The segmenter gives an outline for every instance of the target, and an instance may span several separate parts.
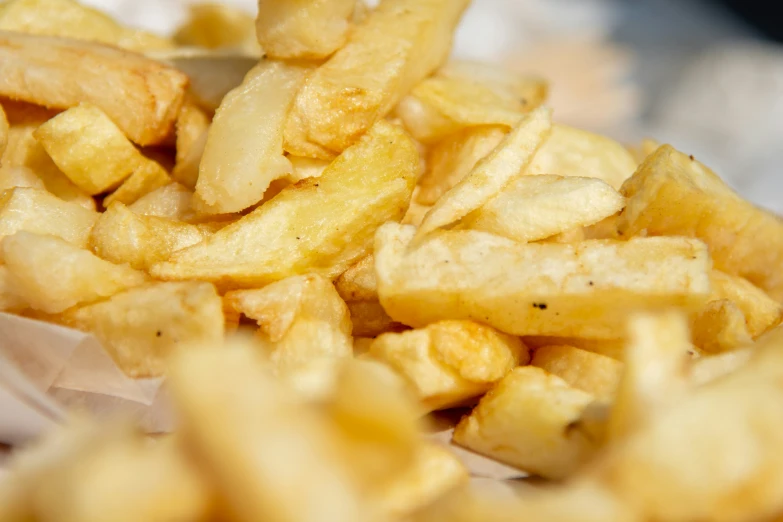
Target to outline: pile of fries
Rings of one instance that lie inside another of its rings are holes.
[[[780,520],[783,509],[783,221],[743,200],[693,157],[649,140],[635,148],[552,120],[545,81],[482,64],[448,61],[453,32],[469,0],[384,0],[374,9],[357,0],[261,0],[257,21],[226,8],[201,6],[171,40],[132,30],[72,0],[6,0],[0,7],[0,310],[93,333],[127,376],[165,378],[180,425],[174,434],[149,438],[125,419],[102,423],[80,415],[14,456],[0,494],[2,522],[108,522],[233,521],[239,522],[730,521]],[[463,407],[452,442],[540,480],[511,482],[512,495],[478,485],[453,451],[426,436],[432,412]],[[243,81],[226,93],[226,75],[179,67],[194,55],[218,64],[252,63]]]

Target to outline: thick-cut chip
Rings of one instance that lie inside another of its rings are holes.
[[[135,202],[142,197],[160,188],[172,183],[172,179],[160,164],[152,160],[147,159],[138,166],[131,176],[126,179],[118,188],[102,201],[105,208],[116,202],[129,205]]]
[[[173,179],[186,187],[191,191],[195,190],[198,181],[200,165],[206,145],[209,133],[207,130],[193,143],[187,155],[179,161],[176,162],[171,174]]]
[[[743,313],[733,301],[726,299],[721,299],[709,302],[691,321],[691,331],[693,344],[706,353],[719,353],[733,350],[740,347],[752,344],[753,339],[750,333]]]
[[[84,6],[73,0],[12,0],[4,4],[0,10],[0,30],[13,31],[37,35],[62,37],[99,42],[117,46],[131,51],[142,52],[171,48],[174,44],[169,40],[147,32],[123,27],[108,16],[97,10]]]
[[[528,350],[518,338],[500,333],[489,327],[469,321],[441,321],[423,329],[382,335],[375,340],[369,351],[370,356],[389,365],[409,382],[425,409],[429,411],[461,406],[485,393],[514,368],[529,361]]]
[[[162,143],[170,135],[183,100],[188,79],[184,74],[157,61],[101,44],[54,37],[36,36],[0,31],[0,96],[57,109],[68,109],[86,101],[96,105],[113,120],[132,141],[143,146]]]
[[[138,286],[148,281],[145,275],[125,265],[116,265],[97,257],[87,250],[81,249],[62,239],[51,235],[40,235],[22,231],[3,239],[2,250],[11,283],[16,292],[34,309],[53,314],[62,312],[74,306],[104,299],[132,287]]]
[[[97,221],[90,236],[90,245],[97,255],[114,263],[127,263],[137,269],[146,270],[156,263],[168,260],[174,252],[196,244],[211,236],[211,232],[203,227],[154,216],[136,214],[120,203],[115,203],[104,212]]]
[[[351,324],[348,309],[328,279],[314,275],[290,277],[257,290],[243,290],[226,293],[225,300],[238,311],[260,324],[259,341],[277,370],[283,374],[298,370],[318,358],[343,358],[352,356]]]
[[[539,367],[552,374],[562,379],[571,386],[594,395],[598,400],[612,400],[616,392],[623,367],[622,363],[610,357],[571,346],[564,345],[544,346],[536,350],[530,364]]]
[[[707,243],[716,268],[729,274],[742,277],[764,290],[775,300],[783,303],[783,226],[783,219],[756,207],[741,198],[715,174],[696,160],[665,144],[649,157],[623,186],[621,192],[628,198],[625,210],[619,217],[617,233],[625,237],[640,235],[677,235],[699,238]]]
[[[288,160],[291,162],[293,169],[288,178],[291,182],[296,182],[308,178],[316,178],[321,176],[330,163],[329,161],[318,159],[295,156],[287,156]]]
[[[485,204],[499,193],[508,182],[519,175],[531,160],[536,151],[546,139],[551,127],[551,109],[540,108],[524,117],[489,155],[479,161],[470,173],[440,198],[421,224],[417,235],[421,237],[437,229],[454,223]]]
[[[353,30],[346,45],[337,52],[311,75],[298,95],[288,119],[285,135],[286,150],[294,155],[309,156],[322,157],[341,152],[354,143],[380,119],[387,115],[402,97],[416,84],[431,73],[446,59],[451,47],[452,32],[469,0],[384,0],[368,17],[364,23]]]
[[[211,3],[189,5],[189,16],[185,24],[176,31],[174,38],[178,44],[186,46],[196,46],[210,49],[231,48],[242,50],[255,55],[261,55],[256,39],[255,21],[251,14],[241,9],[223,4]]]
[[[435,443],[425,443],[417,451],[412,464],[398,475],[388,484],[383,488],[378,501],[384,511],[395,517],[405,517],[429,505],[436,500],[462,484],[467,483],[470,477],[468,471],[456,456],[449,450]]]
[[[5,237],[22,230],[40,234],[50,234],[62,238],[79,247],[85,247],[88,243],[90,232],[99,216],[97,212],[85,208],[75,203],[70,203],[62,200],[41,189],[17,187],[7,191],[0,196],[0,241]]]
[[[350,20],[358,0],[292,0],[283,2],[275,0],[260,0],[256,28],[258,42],[269,57],[277,59],[295,59],[316,60],[326,58],[345,45],[351,25]]]
[[[320,178],[304,180],[285,189],[272,199],[239,221],[224,228],[203,243],[179,252],[169,262],[155,266],[152,270],[156,276],[165,279],[202,279],[238,287],[265,284],[292,275],[314,272],[333,279],[371,250],[374,232],[381,223],[401,218],[410,200],[419,166],[419,156],[412,141],[400,128],[381,121],[357,144],[346,151],[328,167]]]
[[[165,171],[158,163],[148,159],[138,151],[106,114],[94,105],[85,103],[68,110],[53,118],[38,128],[34,135],[57,165],[79,188],[91,195],[102,193],[117,186],[128,177],[140,175],[144,177],[159,175],[167,178]]]
[[[333,425],[300,402],[261,368],[260,356],[247,346],[233,346],[220,352],[202,351],[184,354],[172,365],[168,384],[181,414],[182,430],[205,469],[211,476],[217,491],[237,522],[253,522],[264,520],[308,522],[336,521],[347,522],[364,522],[373,518],[364,511],[358,488],[353,482],[340,451],[340,437]]]
[[[178,183],[174,182],[159,188],[141,197],[128,207],[132,212],[141,215],[153,216],[182,221],[187,219],[193,216],[191,204],[193,193],[184,186]]]
[[[613,339],[622,336],[625,322],[634,310],[666,306],[697,308],[705,302],[709,292],[709,259],[705,245],[699,241],[686,238],[639,238],[626,242],[596,240],[573,244],[537,243],[523,244],[477,231],[458,231],[440,232],[412,247],[415,228],[391,223],[380,228],[376,237],[375,261],[380,301],[391,317],[407,325],[418,327],[444,319],[472,319],[512,334]]]
[[[355,301],[370,301],[378,299],[374,257],[370,254],[361,259],[342,274],[335,282],[335,286],[339,294],[346,302]]]
[[[27,303],[17,292],[10,277],[8,268],[4,265],[0,265],[0,311],[5,311],[16,312],[21,311],[27,308]]]
[[[220,346],[224,333],[224,320],[222,310],[222,302],[213,285],[199,282],[159,283],[145,286],[114,295],[109,300],[89,305],[66,312],[63,317],[65,324],[81,330],[93,333],[101,342],[120,368],[128,375],[135,378],[160,376],[165,373],[168,359],[175,352],[198,345]]]
[[[507,128],[514,127],[523,115],[541,105],[546,97],[547,85],[543,80],[527,77],[504,70],[485,65],[458,62],[448,65],[434,77],[427,79],[415,86],[409,95],[400,102],[396,112],[415,138],[423,143],[433,143],[465,128],[484,125],[501,125]]]
[[[688,327],[685,317],[680,311],[657,314],[644,314],[632,317],[628,327],[629,333],[624,360],[625,364],[608,425],[608,436],[614,439],[626,436],[652,420],[657,413],[673,404],[683,396],[687,386],[686,371],[690,347]]]
[[[591,177],[601,179],[614,188],[619,189],[623,182],[633,174],[637,165],[632,155],[619,143],[607,137],[559,124],[555,124],[549,137],[536,154],[526,170],[526,174],[553,174],[565,176]]]
[[[238,212],[260,201],[270,183],[291,173],[292,167],[290,161],[283,154],[283,132],[284,122],[290,106],[306,73],[307,68],[271,61],[263,61],[249,72],[243,83],[225,97],[218,110],[210,128],[199,170],[196,193],[202,211],[213,214]]]
[[[0,168],[0,192],[17,187],[33,188],[35,189],[46,190],[45,184],[33,171],[26,167],[20,166],[15,167]]]
[[[592,456],[596,448],[579,430],[568,430],[570,423],[578,420],[583,410],[594,400],[593,396],[583,391],[570,387],[562,380],[536,367],[528,366],[515,369],[484,397],[470,415],[462,419],[454,433],[454,442],[479,453],[543,477],[557,479],[567,477]]]
[[[496,126],[480,126],[466,129],[445,138],[430,148],[427,157],[427,169],[419,182],[419,190],[415,200],[419,203],[425,205],[433,205],[443,195],[470,173],[479,161],[485,157],[497,147],[507,133],[507,128]]]
[[[208,132],[211,122],[211,118],[195,101],[192,96],[188,96],[182,106],[180,110],[176,124],[176,152],[175,165],[181,165],[185,162],[192,156],[198,154],[199,158],[202,154],[195,151],[199,148],[199,141],[204,133]]]
[[[522,176],[512,181],[496,196],[484,205],[468,215],[461,222],[461,227],[484,231],[522,242],[530,242],[550,237],[580,227],[591,225],[620,211],[624,205],[624,198],[615,190],[601,180],[588,178],[542,175],[538,176]]]
[[[719,300],[724,299],[729,300],[743,313],[748,333],[754,339],[780,323],[783,310],[780,304],[769,297],[766,293],[743,278],[726,274],[717,270],[712,270],[710,277],[712,292],[712,299]]]

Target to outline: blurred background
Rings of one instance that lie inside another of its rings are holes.
[[[670,143],[705,162],[745,196],[764,207],[783,214],[783,45],[783,18],[772,1],[747,0],[474,0],[456,37],[455,56],[503,63],[518,70],[537,73],[551,81],[551,103],[557,120],[608,134],[630,145],[646,137]],[[111,13],[127,24],[166,34],[185,20],[190,0],[83,0],[88,4]],[[257,0],[223,0],[227,4],[254,12]]]

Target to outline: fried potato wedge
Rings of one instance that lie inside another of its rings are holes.
[[[56,236],[34,234],[29,232],[21,231],[4,239],[2,243],[2,250],[10,281],[17,294],[26,301],[31,308],[51,314],[63,312],[71,307],[104,299],[127,289],[144,284],[148,281],[146,275],[125,265],[116,265],[99,258],[87,250],[79,248]]]
[[[257,321],[260,327],[258,339],[261,346],[277,371],[283,374],[298,370],[317,358],[346,358],[352,355],[351,323],[348,309],[329,280],[316,275],[291,277],[259,289],[228,292],[224,298],[229,305],[246,316]]]
[[[116,46],[130,51],[143,52],[171,48],[174,44],[169,40],[144,31],[124,27],[100,11],[84,6],[73,0],[13,0],[5,3],[0,11],[0,30],[47,36],[71,38],[81,40],[93,41]]]
[[[591,339],[572,337],[568,338],[564,337],[542,336],[525,336],[521,340],[534,351],[543,347],[556,346],[569,346],[584,350],[609,357],[619,361],[623,361],[626,341],[624,337],[615,339]]]
[[[107,207],[113,203],[117,202],[129,205],[133,203],[142,197],[158,189],[171,183],[172,179],[164,169],[156,162],[151,160],[147,160],[140,165],[118,188],[103,200],[103,205]]]
[[[612,400],[617,390],[623,368],[622,363],[610,357],[571,346],[563,345],[541,347],[535,351],[530,364],[541,368],[549,373],[562,379],[571,386],[589,393],[600,400]]]
[[[554,174],[564,176],[591,177],[603,180],[616,190],[635,172],[637,164],[632,155],[619,143],[607,137],[561,124],[555,124],[549,137],[536,154],[526,170],[526,174]]]
[[[285,60],[317,60],[327,58],[343,46],[346,42],[351,25],[350,21],[358,0],[294,0],[289,2],[267,1],[259,1],[259,10],[256,22],[256,31],[258,42],[270,58]]]
[[[579,418],[582,412],[593,400],[593,396],[585,392],[568,386],[563,380],[536,367],[528,366],[517,368],[508,374],[498,385],[482,398],[478,405],[469,416],[463,418],[454,432],[454,442],[479,453],[543,477],[556,479],[565,478],[582,465],[594,454],[595,446],[577,430],[569,430],[568,426]]]
[[[433,77],[426,79],[414,87],[410,94],[401,101],[396,112],[402,119],[406,127],[417,140],[426,144],[434,143],[466,128],[487,125],[501,125],[508,129],[515,126],[522,116],[541,105],[546,98],[547,86],[543,80],[524,76],[502,69],[483,64],[466,62],[454,62],[447,65]]]
[[[199,142],[203,134],[208,132],[212,119],[196,102],[192,96],[188,96],[183,103],[178,116],[175,127],[176,131],[176,148],[175,165],[181,165],[185,162],[192,156],[197,154],[200,157],[203,152],[196,152],[200,146]]]
[[[490,154],[478,162],[471,172],[440,198],[424,218],[417,235],[421,237],[435,230],[454,223],[485,204],[500,192],[509,181],[518,176],[531,160],[536,151],[546,139],[551,127],[551,109],[539,108],[523,118]]]
[[[378,299],[377,288],[377,282],[375,272],[375,264],[373,255],[369,254],[350,267],[335,281],[335,287],[340,296],[347,302],[356,301],[370,301]]]
[[[179,221],[183,221],[191,217],[193,213],[191,204],[193,193],[183,185],[174,182],[157,189],[143,196],[127,207],[136,214],[166,218]]]
[[[0,96],[57,109],[67,109],[86,102],[96,105],[134,142],[143,146],[163,143],[171,132],[183,100],[188,79],[184,74],[157,61],[111,47],[95,43],[59,38],[0,31]]]
[[[187,21],[177,29],[173,37],[176,43],[185,46],[196,46],[210,49],[231,48],[241,50],[257,56],[261,54],[256,39],[255,21],[251,14],[241,9],[224,4],[213,3],[190,4]]]
[[[518,338],[502,334],[489,327],[469,321],[441,321],[422,329],[381,335],[373,342],[368,353],[370,357],[388,364],[411,384],[419,400],[427,411],[463,406],[469,401],[484,394],[514,368],[529,361],[529,352]]]
[[[427,155],[427,169],[419,181],[419,190],[415,200],[422,205],[434,205],[440,197],[452,188],[471,172],[478,162],[494,150],[500,143],[507,133],[507,129],[499,126],[479,126],[465,129],[447,137],[432,146]]]
[[[92,195],[99,194],[117,186],[128,177],[139,179],[156,178],[168,179],[166,172],[158,163],[147,158],[139,152],[107,115],[96,106],[84,103],[60,114],[39,127],[33,134],[60,169],[72,182],[86,193]],[[125,192],[129,189],[120,187]],[[135,185],[137,181],[130,183]]]
[[[737,195],[715,174],[703,165],[665,144],[646,159],[633,176],[624,183],[621,192],[627,199],[627,204],[617,223],[617,232],[625,237],[643,234],[652,236],[663,235],[677,235],[699,238],[708,244],[716,268],[728,274],[743,277],[766,292],[778,302],[783,302],[783,272],[779,268],[783,263],[783,219],[754,206]]]
[[[748,281],[740,277],[729,275],[717,270],[712,270],[710,277],[712,292],[711,298],[717,300],[728,299],[742,312],[747,328],[748,334],[755,339],[780,323],[783,310],[780,304],[773,300],[763,291]]]
[[[699,241],[685,238],[639,238],[628,242],[590,241],[574,244],[537,243],[523,244],[477,231],[458,231],[440,232],[412,247],[415,227],[388,223],[379,229],[374,252],[380,302],[392,318],[410,326],[419,327],[444,319],[470,319],[490,325],[504,332],[517,335],[543,335],[605,339],[621,338],[625,322],[634,310],[666,306],[680,306],[693,309],[703,304],[709,294],[709,259],[705,245]]]
[[[680,400],[685,393],[687,385],[686,371],[690,347],[688,327],[685,315],[679,311],[651,314],[641,314],[632,317],[628,324],[629,335],[624,360],[625,364],[608,424],[608,436],[613,439],[624,437],[648,423],[658,412]]]
[[[216,490],[233,514],[233,520],[248,522],[262,520],[317,522],[328,520],[347,522],[363,522],[369,519],[340,450],[340,437],[335,426],[314,411],[297,403],[293,395],[263,370],[260,356],[249,346],[232,346],[222,351],[196,351],[181,355],[172,366],[169,379],[171,391],[181,413],[182,431],[188,438],[205,471],[212,476]]]
[[[381,121],[354,146],[347,150],[329,166],[320,178],[304,180],[283,190],[271,200],[238,221],[224,228],[203,243],[179,252],[169,262],[152,267],[155,276],[164,279],[203,279],[234,287],[257,286],[298,274],[314,272],[334,279],[371,250],[375,230],[383,223],[401,218],[410,200],[419,166],[419,158],[413,142],[400,128]]]
[[[460,223],[461,227],[484,231],[521,242],[532,242],[566,232],[578,227],[591,225],[619,212],[624,206],[624,197],[600,179],[541,175],[537,176],[522,176],[509,182],[501,192],[481,207],[466,216]]]
[[[0,240],[19,231],[26,231],[39,234],[50,234],[61,238],[79,247],[85,247],[88,242],[91,229],[99,217],[97,212],[85,208],[75,203],[70,203],[62,200],[41,189],[17,187],[7,191],[0,195]]]
[[[292,169],[291,162],[283,155],[283,127],[290,106],[306,73],[307,68],[262,60],[260,64],[249,72],[243,83],[226,96],[217,111],[209,132],[200,166],[196,192],[199,208],[203,213],[218,214],[240,211],[260,201],[270,183],[291,173]]]
[[[402,97],[415,85],[441,65],[450,51],[452,33],[468,3],[468,0],[386,0],[370,13],[366,21],[353,30],[346,44],[310,76],[296,98],[285,131],[286,150],[294,155],[327,158],[344,150],[353,144],[379,120],[388,114]]]
[[[66,312],[62,318],[66,325],[95,334],[121,370],[133,378],[162,376],[165,372],[168,358],[174,353],[198,344],[218,346],[223,342],[224,322],[221,299],[212,284],[198,282],[158,283],[133,289],[114,295],[110,299]]]
[[[121,203],[114,203],[99,217],[90,235],[90,246],[97,255],[114,263],[126,263],[139,270],[146,270],[155,264],[169,259],[173,253],[199,243],[213,234],[202,227],[173,220],[149,215],[140,215],[133,212]]]

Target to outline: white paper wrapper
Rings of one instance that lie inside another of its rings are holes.
[[[136,417],[144,428],[152,433],[169,431],[174,424],[161,379],[133,380],[124,375],[108,355],[95,337],[76,330],[8,314],[0,313],[0,443],[18,444],[36,436],[63,418],[68,410],[84,410],[99,418],[117,415],[130,415]]]

